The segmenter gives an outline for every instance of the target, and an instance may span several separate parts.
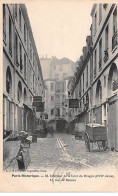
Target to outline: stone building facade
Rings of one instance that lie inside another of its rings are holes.
[[[69,78],[73,73],[72,68],[74,65],[74,63],[68,59],[66,58],[58,59],[55,57],[54,56],[51,60],[48,71],[49,75],[49,78],[45,80],[45,84],[47,87],[46,91],[45,92],[45,111],[48,115],[48,123],[51,123],[52,121],[52,125],[56,130],[56,121],[60,119],[64,119],[67,123],[68,121],[68,90],[67,86],[68,84]],[[41,59],[41,64],[43,67],[45,59]],[[46,60],[46,66],[47,64],[47,58]],[[65,128],[65,123],[63,127]],[[62,123],[64,123],[63,121]]]
[[[75,80],[72,85],[74,86],[71,90],[71,97],[79,99],[79,105],[77,109],[72,109],[69,111],[70,115],[75,117],[72,120],[72,122],[84,122],[85,124],[89,122],[93,122],[102,124],[106,126],[107,130],[108,145],[111,149],[112,146],[115,150],[118,150],[118,35],[117,24],[118,20],[117,11],[117,5],[113,4],[94,4],[91,11],[92,20],[92,24],[90,28],[91,35],[86,38],[86,45],[83,49],[83,54],[80,58],[75,76]]]
[[[35,118],[36,113],[32,111],[33,109],[32,105],[34,96],[39,96],[44,97],[44,85],[41,67],[36,47],[33,36],[31,27],[26,8],[24,4],[3,4],[3,130],[6,131],[12,130],[13,134],[17,135],[19,131],[24,130],[30,132],[32,132],[34,128]]]

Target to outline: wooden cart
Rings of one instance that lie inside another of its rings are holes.
[[[106,150],[107,136],[107,134],[106,127],[100,124],[92,123],[90,123],[86,125],[86,130],[84,138],[85,138],[85,144],[86,144],[89,151],[91,150],[91,143],[97,143],[99,149],[103,149]]]

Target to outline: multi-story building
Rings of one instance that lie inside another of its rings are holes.
[[[92,85],[93,89],[93,102],[92,115],[95,120],[103,124],[107,127],[108,135],[108,144],[110,147],[114,147],[117,151],[118,149],[118,123],[117,119],[118,113],[117,107],[118,109],[118,53],[118,35],[117,24],[118,20],[117,11],[117,5],[113,4],[95,4],[91,12],[92,20],[93,21],[92,25],[92,29],[93,51],[93,81]]]
[[[45,80],[51,78],[50,75],[50,67],[52,59],[47,57],[47,54],[46,57],[43,57],[43,55],[41,59],[40,57],[40,61],[43,75],[43,79]]]
[[[70,74],[71,76],[73,72],[72,70],[72,66],[74,66],[74,63],[68,59],[67,58],[59,59],[55,58],[57,57],[53,57],[50,64],[49,75],[49,77],[46,81],[45,79],[45,84],[47,87],[45,94],[45,111],[48,115],[48,122],[52,123],[55,130],[59,119],[63,119],[66,120],[62,122],[60,123],[64,125],[63,126],[65,129],[65,121],[68,121],[68,96],[67,85],[69,80]],[[43,60],[43,62],[42,67],[44,63],[44,58]],[[59,129],[61,129],[58,124]],[[46,62],[47,64],[47,60],[46,58]]]
[[[24,130],[29,132],[33,132],[34,122],[34,114],[32,104],[34,96],[39,96],[44,97],[44,85],[41,67],[38,55],[33,36],[31,27],[26,8],[24,4],[3,4],[3,79],[4,77],[3,86],[3,130],[12,130],[14,134],[18,134],[19,131]]]
[[[73,109],[75,118],[77,118],[77,122],[81,121],[85,123],[94,122],[102,124],[106,126],[108,135],[108,145],[111,149],[112,146],[115,150],[118,150],[118,123],[117,119],[118,113],[117,107],[118,109],[118,37],[117,24],[118,20],[117,13],[117,5],[113,4],[94,4],[91,13],[92,19],[91,32],[91,36],[87,38],[87,46],[83,48],[83,54],[80,58],[75,76],[76,80],[73,87],[72,96],[79,99],[79,105],[78,109]]]

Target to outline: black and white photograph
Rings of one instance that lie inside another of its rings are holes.
[[[97,188],[90,186],[90,191],[100,190],[110,191],[117,188],[117,182],[111,187],[106,183],[115,178],[115,174],[118,174],[118,26],[117,3],[113,2],[86,1],[72,0],[57,1],[35,0],[34,1],[12,2],[13,4],[2,2],[2,56],[2,76],[3,80],[2,101],[2,141],[3,151],[2,170],[4,174],[11,175],[13,180],[26,179],[31,179],[39,181],[48,182],[58,191],[55,187],[58,185],[63,187],[66,183],[66,191],[78,191],[82,190],[89,191],[85,183],[82,183],[83,188],[77,185],[83,179],[90,181],[98,180],[99,184],[102,179],[106,186]],[[49,187],[45,187],[38,190],[49,191]],[[94,175],[93,171],[100,171]],[[74,190],[74,183],[77,184]]]

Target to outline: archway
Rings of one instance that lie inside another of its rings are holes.
[[[68,127],[68,122],[63,118],[58,118],[60,119],[56,120],[56,131],[58,132],[62,132],[60,133],[65,132],[69,132]]]
[[[113,63],[110,68],[108,78],[108,86],[107,91],[108,89],[107,94],[108,92],[108,98],[112,96],[113,94],[114,89],[115,91],[115,85],[118,79],[118,71],[117,67],[115,63]]]
[[[114,94],[114,91],[117,90],[118,86],[118,72],[117,65],[114,63],[113,63],[110,68],[108,78],[108,86],[107,88],[108,92],[107,90],[108,96],[107,95],[108,99],[108,145],[112,148],[116,150],[118,150],[118,121],[117,123],[118,109],[117,111],[118,105],[117,94]]]

